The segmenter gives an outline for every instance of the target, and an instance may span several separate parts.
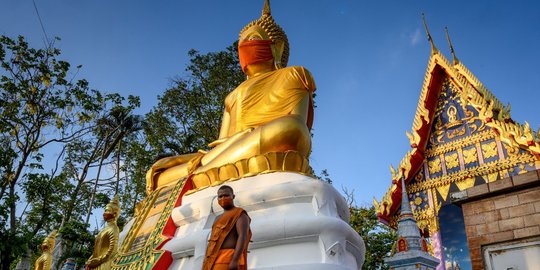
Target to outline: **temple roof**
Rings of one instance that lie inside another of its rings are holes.
[[[401,187],[398,180],[404,178],[407,185],[421,167],[425,158],[425,152],[432,128],[435,113],[441,90],[441,86],[444,79],[449,78],[459,89],[460,100],[465,104],[473,106],[479,113],[479,119],[494,131],[499,140],[506,144],[526,150],[540,160],[540,140],[537,133],[533,132],[528,123],[520,124],[511,119],[510,112],[510,105],[504,106],[474,75],[465,65],[454,56],[454,61],[450,62],[432,43],[432,50],[420,95],[416,112],[414,118],[411,132],[406,132],[412,149],[407,152],[396,169],[390,165],[392,183],[380,202],[374,199],[374,204],[377,209],[379,220],[387,224],[391,217],[395,215],[400,206],[401,198]]]

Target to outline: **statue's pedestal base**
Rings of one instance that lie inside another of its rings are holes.
[[[297,270],[308,269],[361,269],[364,260],[365,246],[358,234],[348,225],[349,213],[348,206],[342,196],[330,185],[310,177],[294,173],[278,172],[240,179],[226,184],[234,188],[236,206],[244,208],[251,218],[252,242],[249,247],[248,262],[248,269],[293,269]],[[207,242],[214,219],[223,211],[216,201],[217,187],[210,187],[182,198],[182,205],[173,210],[171,215],[177,229],[174,237],[160,249],[170,251],[174,260],[169,268],[174,270],[201,269],[205,254]]]

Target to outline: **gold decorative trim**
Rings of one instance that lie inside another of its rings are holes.
[[[443,201],[446,201],[446,199],[448,195],[450,187],[450,184],[442,186],[440,186],[436,187],[437,192],[439,193]]]
[[[462,191],[474,186],[475,182],[475,178],[473,177],[468,178],[464,179],[466,180],[460,181],[455,182],[460,191]]]
[[[535,162],[536,158],[528,153],[516,155],[515,159],[504,159],[495,161],[478,166],[473,167],[469,169],[457,172],[443,176],[430,179],[423,182],[411,184],[407,188],[408,192],[418,192],[432,188],[436,188],[450,184],[455,182],[462,181],[468,178],[479,176],[484,176],[495,173],[507,169],[512,168],[521,163]]]
[[[430,157],[437,156],[441,154],[450,152],[470,145],[474,145],[476,142],[480,142],[495,138],[496,134],[491,130],[487,130],[477,133],[469,137],[462,138],[454,141],[439,145],[433,148],[426,151],[426,157]]]
[[[149,269],[156,263],[165,251],[163,250],[157,250],[157,247],[163,243],[167,238],[162,233],[178,198],[187,181],[184,179],[177,182],[168,194],[168,198],[156,224],[145,243],[144,246],[133,251],[128,251],[131,247],[135,236],[141,227],[133,227],[140,222],[141,226],[146,220],[146,215],[137,216],[134,224],[130,229],[124,241],[129,241],[122,244],[119,252],[114,259],[112,267],[113,270],[126,270]],[[151,193],[145,202],[143,208],[143,213],[147,214],[154,205],[156,199],[162,190],[167,189],[171,189],[171,186],[165,186]]]
[[[294,172],[309,176],[313,176],[313,172],[309,164],[308,160],[299,153],[295,151],[288,151],[286,152],[272,152],[256,156],[238,161],[232,164],[226,164],[220,167],[212,169],[193,175],[193,182],[194,188],[185,194],[188,195],[211,186],[217,186],[230,181],[234,181],[246,177],[275,172]]]
[[[492,142],[484,144],[481,144],[481,147],[484,159],[487,159],[498,156],[498,150],[496,141],[492,141]]]
[[[428,161],[428,169],[430,174],[433,174],[441,172],[442,168],[441,159],[438,157],[436,157],[432,160]]]
[[[147,197],[143,200],[142,205],[143,203],[142,209],[136,218],[133,224],[127,234],[122,244],[119,248],[119,252],[122,253],[128,252],[132,245],[136,235],[139,231],[152,207],[159,194],[164,187],[162,187],[153,192]]]
[[[472,144],[473,147],[468,149],[463,149],[462,154],[463,152],[464,163],[467,164],[475,162],[479,161],[478,160],[477,150],[475,144]]]
[[[445,159],[446,165],[447,170],[448,170],[459,167],[459,160],[458,153],[451,153],[453,154],[449,154],[445,155]]]
[[[417,220],[417,223],[420,230],[423,231],[427,228],[428,229],[430,233],[434,233],[438,231],[439,231],[439,226],[436,220],[436,217],[433,208],[429,208],[425,210],[415,211],[413,211],[414,218]]]

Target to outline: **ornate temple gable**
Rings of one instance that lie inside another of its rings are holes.
[[[540,140],[527,123],[523,125],[512,120],[510,116],[510,105],[505,106],[459,61],[452,63],[435,48],[430,57],[411,131],[407,133],[412,149],[408,151],[395,170],[391,166],[392,184],[380,203],[374,200],[381,222],[390,223],[399,207],[401,199],[401,189],[398,184],[400,178],[405,178],[416,215],[434,215],[446,199],[450,190],[462,190],[480,183],[493,181],[540,167]],[[429,198],[436,209],[426,207]]]

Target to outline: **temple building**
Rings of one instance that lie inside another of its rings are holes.
[[[432,49],[411,132],[407,132],[411,147],[395,169],[391,166],[392,184],[381,200],[375,203],[380,221],[396,228],[401,209],[402,193],[400,179],[404,179],[409,201],[422,236],[428,239],[432,255],[442,261],[436,269],[536,269],[540,263],[540,168],[540,139],[527,123],[522,124],[513,120],[510,115],[510,105],[506,106],[491,93],[455,55],[450,39],[447,35],[452,53],[452,61],[448,60],[436,47],[426,27],[427,33]]]

